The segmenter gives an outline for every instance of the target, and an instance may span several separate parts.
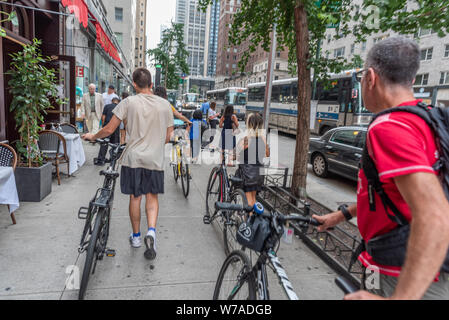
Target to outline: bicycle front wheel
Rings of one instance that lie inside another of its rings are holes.
[[[208,181],[206,199],[206,211],[207,215],[211,216],[215,211],[215,202],[217,201],[221,201],[221,193],[220,168],[215,166],[212,170]]]
[[[185,164],[182,160],[181,165],[181,181],[183,193],[186,199],[188,197],[189,191],[189,183],[190,179],[189,178],[189,169],[188,164]]]
[[[97,245],[99,238],[101,227],[102,229],[104,209],[101,209],[97,214],[95,219],[95,224],[92,232],[87,250],[86,258],[85,262],[81,281],[80,285],[79,296],[79,300],[83,300],[84,298],[88,283],[90,274],[92,270],[92,267],[98,253],[98,245]]]
[[[225,213],[229,216],[226,217],[223,229],[223,233],[224,247],[226,255],[229,255],[233,250],[237,250],[243,247],[237,242],[236,235],[238,229],[241,223],[247,220],[248,215],[245,211],[241,212],[237,211]],[[245,194],[243,190],[237,188],[231,195],[231,203],[243,205],[241,206],[245,207],[248,205],[248,202]]]
[[[251,266],[247,255],[241,251],[237,250],[232,252],[226,259],[220,271],[216,284],[213,297],[214,300],[256,300],[256,285],[254,277],[251,272]]]

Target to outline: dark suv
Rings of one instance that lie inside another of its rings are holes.
[[[330,130],[320,138],[310,138],[309,155],[309,161],[312,165],[314,174],[323,178],[327,176],[329,172],[332,172],[350,179],[357,181],[358,177],[359,164],[362,157],[363,148],[366,140],[367,127],[340,127]]]

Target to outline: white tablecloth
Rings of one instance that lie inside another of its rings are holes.
[[[67,153],[69,157],[69,174],[71,175],[81,167],[85,162],[85,155],[81,139],[79,134],[75,134],[61,133],[64,137],[66,141]],[[62,143],[59,150],[62,154],[64,152]]]
[[[12,213],[19,208],[19,200],[18,195],[13,168],[11,167],[0,167],[0,204],[5,204],[10,206],[10,213]]]

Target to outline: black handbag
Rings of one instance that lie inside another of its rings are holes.
[[[254,214],[245,222],[241,223],[237,231],[236,238],[239,244],[243,246],[253,250],[257,252],[261,252],[264,248],[265,242],[270,235],[271,234],[270,223],[267,219],[261,217],[255,214]]]

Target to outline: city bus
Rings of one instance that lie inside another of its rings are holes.
[[[229,87],[231,88],[226,88],[207,91],[206,95],[208,102],[215,101],[217,105],[217,112],[222,114],[226,106],[231,105],[234,107],[234,112],[239,120],[244,120],[246,115],[247,95],[247,88]]]
[[[182,99],[181,104],[182,102],[182,108],[181,110],[182,114],[190,119],[192,116],[193,112],[201,107],[200,100],[200,95],[196,93],[186,93],[182,95]]]
[[[364,107],[361,95],[361,91],[360,78],[356,76],[357,69],[336,74],[329,74],[330,83],[317,83],[316,92],[318,103],[311,106],[311,133],[321,135],[333,128],[341,126],[367,126],[372,118],[372,114]],[[269,127],[288,134],[296,134],[297,122],[297,99],[298,93],[297,82],[297,78],[275,80],[273,82],[270,112]],[[254,112],[263,112],[265,87],[266,83],[256,83],[252,84],[248,84],[248,94],[247,113]]]

